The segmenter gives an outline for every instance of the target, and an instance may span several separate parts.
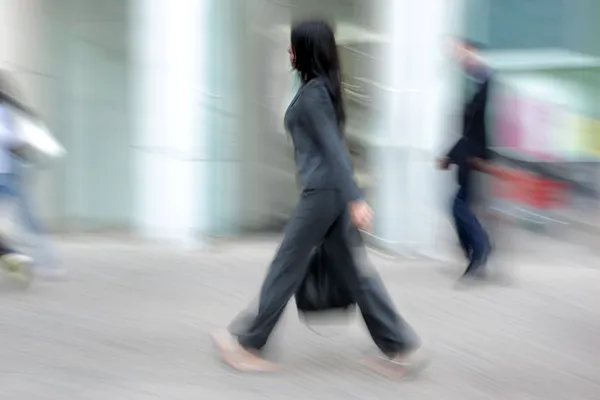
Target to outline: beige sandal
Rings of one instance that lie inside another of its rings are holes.
[[[402,355],[391,358],[383,356],[375,356],[367,360],[367,366],[376,372],[390,379],[399,379],[412,377],[416,376],[429,366],[432,360],[432,356],[428,354],[423,349],[419,349],[408,355]]]
[[[264,359],[254,353],[243,348],[229,332],[225,331],[219,331],[211,335],[213,341],[220,353],[222,360],[231,367],[241,372],[275,372],[280,370],[279,366]]]

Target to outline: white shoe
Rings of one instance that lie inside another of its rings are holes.
[[[32,267],[33,259],[25,255],[16,253],[11,253],[0,257],[0,268],[7,278],[17,283],[21,288],[25,289],[29,287],[34,277]]]

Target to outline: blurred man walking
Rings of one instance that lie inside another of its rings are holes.
[[[473,210],[474,203],[481,194],[482,189],[475,178],[476,170],[488,174],[496,174],[490,163],[490,153],[488,147],[486,124],[486,115],[491,77],[491,71],[485,64],[478,54],[479,47],[474,43],[462,40],[458,40],[455,44],[454,53],[468,76],[466,100],[463,113],[462,125],[462,136],[447,154],[438,161],[438,168],[446,170],[453,164],[458,166],[458,184],[459,188],[453,202],[452,213],[456,231],[463,251],[468,260],[468,266],[462,278],[471,278],[480,277],[491,250],[489,237]]]

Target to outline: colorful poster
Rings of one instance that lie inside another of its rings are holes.
[[[522,148],[524,152],[537,158],[548,158],[550,155],[550,131],[551,125],[550,116],[552,111],[550,105],[545,101],[532,98],[528,98],[520,100],[520,116],[523,135],[522,144]]]
[[[520,117],[520,106],[519,97],[517,93],[505,89],[500,95],[498,107],[496,109],[496,135],[495,146],[502,148],[507,148],[513,150],[517,150],[521,148],[521,143],[522,129]]]
[[[557,133],[562,138],[560,147],[561,149],[560,155],[567,160],[573,161],[581,158],[582,149],[581,138],[582,125],[583,121],[580,115],[568,112],[562,112],[560,118],[557,119]]]
[[[560,158],[564,152],[564,144],[563,133],[564,129],[562,128],[564,116],[564,111],[558,106],[554,104],[548,104],[547,112],[546,116],[547,120],[547,152],[555,158]]]
[[[495,103],[495,109],[493,144],[500,149],[504,149],[529,158],[552,160],[578,161],[592,157],[600,157],[600,118],[588,118],[576,111],[577,104],[575,100],[566,102],[563,98],[554,96],[544,97],[538,93],[529,93],[519,88],[504,87],[497,92]]]

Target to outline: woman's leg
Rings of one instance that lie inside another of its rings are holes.
[[[369,265],[366,259],[365,248],[360,233],[352,225],[348,216],[344,213],[336,222],[327,236],[325,242],[325,250],[334,261],[332,265],[335,279],[340,279],[351,292],[360,310],[367,327],[375,343],[382,352],[390,358],[409,353],[420,347],[419,338],[413,329],[398,313],[377,271]],[[359,257],[365,259],[359,261]]]
[[[390,378],[398,378],[418,373],[429,364],[430,357],[423,349],[419,338],[414,330],[398,313],[377,271],[369,265],[366,259],[365,248],[360,234],[351,224],[346,214],[335,223],[325,241],[325,249],[334,261],[332,265],[333,278],[344,283],[351,292],[360,309],[362,315],[371,336],[384,356],[370,358],[369,365],[378,372]]]
[[[19,218],[28,231],[31,242],[30,244],[34,253],[35,264],[43,266],[45,271],[59,271],[50,241],[42,225],[35,215],[28,195],[25,188],[22,186],[21,177],[15,177],[13,190],[18,209]],[[65,271],[60,270],[61,273]]]
[[[258,313],[259,305],[259,296],[255,297],[246,308],[238,314],[236,316],[227,327],[228,332],[235,337],[242,335],[249,329],[256,317]]]
[[[321,243],[333,223],[341,213],[343,209],[340,205],[337,192],[332,190],[311,190],[303,193],[294,213],[285,230],[285,236],[270,266],[260,291],[257,313],[253,315],[247,312],[242,314],[234,323],[238,344],[247,351],[256,352],[263,348],[282,314],[288,302],[300,285],[306,274],[310,255],[313,248]],[[221,336],[215,338],[226,360],[236,368],[247,370],[255,370],[248,358],[242,363],[235,363],[235,348]]]
[[[259,350],[265,345],[269,336],[279,319],[286,305],[297,289],[306,275],[309,257],[313,248],[321,243],[330,227],[341,211],[337,203],[337,195],[336,191],[314,191],[303,194],[292,218],[287,225],[284,238],[270,266],[260,291],[258,313],[244,333],[237,337],[242,347]]]

